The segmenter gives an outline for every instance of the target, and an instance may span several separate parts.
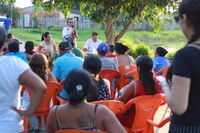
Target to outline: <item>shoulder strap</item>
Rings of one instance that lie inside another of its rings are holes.
[[[61,124],[60,126],[60,122],[58,118],[58,112],[57,114],[58,104],[55,109],[55,113],[56,123],[59,130],[62,129]]]
[[[188,45],[188,47],[192,47],[196,48],[200,50],[200,44],[195,44],[197,43]]]
[[[98,105],[98,104],[95,104],[94,113],[93,123],[93,127],[96,127],[96,122],[95,124],[96,118],[95,120],[96,114],[95,116],[96,112],[97,109]]]

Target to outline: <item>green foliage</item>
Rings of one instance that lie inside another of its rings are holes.
[[[138,45],[137,45],[130,47],[130,50],[129,55],[130,55],[134,58],[136,58],[141,55],[148,55],[152,57],[152,52],[149,46],[148,46],[144,44],[140,44]]]
[[[35,15],[33,18],[34,26],[34,28],[38,28],[39,21],[39,17]]]
[[[176,51],[172,52],[169,52],[166,56],[170,61],[172,64],[173,60],[173,59],[176,53]]]
[[[56,25],[49,25],[47,29],[50,30],[58,31],[62,31],[62,28]]]

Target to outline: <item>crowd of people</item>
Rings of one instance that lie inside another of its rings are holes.
[[[58,130],[77,129],[95,131],[106,131],[110,133],[125,133],[123,126],[130,127],[133,121],[134,115],[134,107],[124,113],[116,116],[106,107],[102,105],[89,104],[93,101],[111,100],[111,82],[103,78],[99,75],[102,70],[110,70],[119,71],[119,66],[131,66],[135,65],[139,78],[131,81],[126,85],[122,87],[116,99],[124,103],[126,103],[133,98],[143,95],[153,95],[163,93],[166,95],[167,102],[172,112],[172,117],[170,125],[169,132],[174,133],[190,132],[193,133],[200,132],[200,122],[198,105],[200,101],[199,92],[200,62],[198,58],[200,55],[200,36],[199,32],[200,28],[200,1],[196,0],[185,0],[180,5],[178,12],[178,16],[175,17],[176,22],[180,25],[182,31],[188,40],[187,45],[176,53],[172,65],[165,55],[169,52],[163,47],[157,47],[155,51],[155,57],[152,58],[147,55],[142,55],[135,59],[128,55],[129,49],[125,44],[117,42],[115,45],[105,43],[100,40],[97,32],[92,32],[91,38],[87,40],[84,46],[80,51],[77,47],[78,32],[75,30],[72,19],[68,19],[67,26],[63,28],[61,42],[57,47],[49,32],[42,34],[41,42],[35,50],[33,41],[27,41],[25,44],[25,51],[20,51],[19,47],[20,43],[10,32],[0,28],[0,49],[1,53],[0,60],[0,73],[1,77],[0,84],[0,128],[2,132],[14,133],[23,131],[22,120],[22,116],[27,117],[31,117],[43,98],[46,88],[45,82],[53,82],[57,83],[63,81],[62,91],[57,95],[68,102],[66,104],[53,106],[50,112],[48,118],[46,132],[53,133]],[[157,72],[165,67],[169,67],[165,82],[161,81],[153,75]],[[20,99],[21,84],[29,87],[32,91],[32,97],[31,99],[27,91],[24,91]],[[39,123],[38,128],[42,129],[41,117],[37,117]],[[28,129],[32,129],[31,124]]]

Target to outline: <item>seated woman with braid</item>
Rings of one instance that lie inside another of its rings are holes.
[[[130,83],[123,88],[120,92],[121,94],[118,99],[119,100],[125,103],[126,103],[133,98],[138,96],[145,95],[153,95],[158,93],[162,93],[162,90],[161,85],[160,85],[158,80],[153,77],[152,69],[153,67],[153,62],[151,58],[149,56],[145,55],[139,57],[136,62],[137,69],[139,76],[139,80],[130,82]],[[126,126],[131,126],[135,114],[134,107],[129,110],[122,116],[120,116],[118,117],[122,124]]]
[[[75,69],[70,72],[66,78],[63,88],[68,92],[69,96],[69,103],[64,104],[53,107],[48,117],[47,126],[47,133],[54,133],[55,131],[62,130],[66,130],[75,129],[80,130],[101,131],[105,131],[111,133],[123,133],[127,132],[125,131],[120,123],[115,116],[109,109],[102,105],[98,105],[90,104],[86,102],[86,99],[94,85],[94,81],[90,75],[90,74],[83,70],[77,69]]]

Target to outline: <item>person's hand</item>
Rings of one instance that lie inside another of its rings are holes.
[[[15,108],[17,107],[12,106],[11,109],[12,109],[18,113],[23,117],[23,116],[26,117],[30,117],[32,115],[30,114],[25,110],[21,109],[23,108],[21,106],[20,109]]]

